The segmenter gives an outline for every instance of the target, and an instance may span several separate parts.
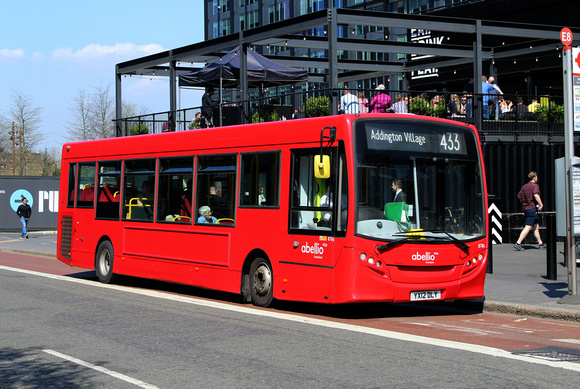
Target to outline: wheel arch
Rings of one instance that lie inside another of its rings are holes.
[[[269,262],[271,269],[274,274],[274,268],[271,260],[269,255],[263,250],[259,248],[255,248],[247,254],[242,267],[241,272],[240,292],[245,302],[251,302],[249,287],[249,278],[250,268],[252,263],[255,259],[260,257]]]

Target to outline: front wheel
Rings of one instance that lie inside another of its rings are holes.
[[[97,276],[100,282],[107,284],[112,282],[114,278],[113,269],[114,256],[114,252],[113,247],[110,241],[106,240],[99,245],[96,255],[95,260],[95,268]]]
[[[268,307],[273,300],[273,274],[271,266],[267,260],[260,258],[256,258],[252,263],[250,267],[250,291],[252,303],[257,306],[264,307]]]

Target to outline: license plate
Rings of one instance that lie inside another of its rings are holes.
[[[410,295],[410,300],[413,301],[433,300],[437,300],[441,299],[441,291],[439,290],[431,290],[427,291],[412,291]]]

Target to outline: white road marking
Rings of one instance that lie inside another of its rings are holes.
[[[243,306],[235,306],[213,301],[202,300],[187,296],[179,296],[153,290],[145,290],[116,285],[103,284],[92,281],[8,267],[0,265],[0,270],[12,271],[90,286],[116,290],[135,294],[201,306],[241,313],[278,319],[336,329],[344,330],[387,338],[399,341],[405,341],[471,352],[486,355],[565,369],[580,372],[580,364],[563,361],[548,361],[524,355],[513,354],[508,351],[490,347],[409,334],[328,321],[296,315],[256,309]]]
[[[423,323],[413,322],[408,322],[407,324],[432,327],[442,330],[446,330],[460,332],[465,332],[470,333],[476,335],[487,335],[491,334],[498,335],[503,334],[503,332],[493,331],[475,328],[465,327],[447,324],[442,323],[430,322]]]
[[[122,374],[90,363],[84,361],[46,348],[43,352],[50,354],[59,358],[64,359],[79,365],[92,369],[110,376],[140,387],[150,389],[157,389],[158,387],[128,376]]]
[[[567,343],[580,344],[580,339],[550,339],[553,341],[562,342]]]

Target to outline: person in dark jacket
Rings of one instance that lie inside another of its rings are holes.
[[[32,213],[32,209],[28,204],[28,200],[24,197],[22,197],[22,204],[18,208],[16,212],[20,219],[22,226],[22,230],[21,234],[20,239],[28,239],[27,229],[27,225],[30,219]]]
[[[202,97],[202,106],[201,111],[203,120],[201,127],[203,128],[214,127],[213,118],[213,110],[216,105],[214,101],[212,100],[212,96],[215,90],[213,87],[209,87],[206,91]]]
[[[402,184],[403,184],[401,179],[394,179],[392,182],[392,189],[395,194],[393,201],[394,202],[399,202],[406,203],[407,199],[407,198],[406,194],[402,191]]]

